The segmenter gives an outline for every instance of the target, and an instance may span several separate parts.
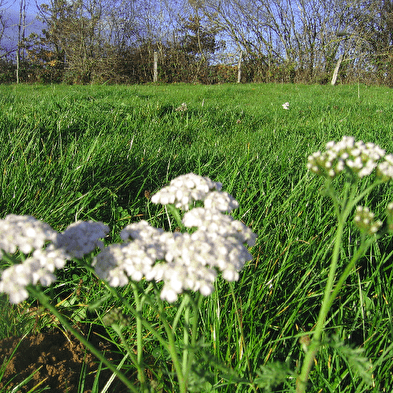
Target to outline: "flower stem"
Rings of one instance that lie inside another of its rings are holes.
[[[137,286],[133,281],[131,284],[133,289],[135,302],[136,306],[136,310],[138,317],[136,318],[137,338],[137,356],[138,380],[140,381],[142,390],[145,391],[146,389],[146,380],[143,368],[143,352],[142,329],[142,319],[141,321],[142,307],[141,300],[139,295]]]
[[[334,282],[334,276],[336,271],[339,255],[342,236],[343,235],[344,223],[340,218],[336,235],[332,259],[323,299],[317,322],[311,343],[306,353],[303,363],[300,375],[298,376],[296,389],[296,393],[305,393],[307,383],[312,366],[313,363],[321,342],[321,338],[325,323],[326,317],[329,311],[329,305],[331,302],[330,296]]]
[[[190,352],[187,360],[187,364],[185,368],[185,372],[184,374],[186,378],[188,384],[191,369],[193,362],[195,354],[196,345],[198,334],[198,328],[199,314],[201,305],[203,297],[199,291],[197,294],[197,302],[190,296],[190,304],[193,308],[193,313],[191,321],[191,352]]]
[[[163,324],[166,332],[168,340],[168,344],[167,348],[172,360],[176,373],[178,379],[179,387],[179,393],[187,393],[187,381],[184,376],[180,360],[179,359],[176,348],[176,344],[173,330],[170,326],[166,318],[163,303],[160,299],[158,308],[159,310],[159,317]]]
[[[350,213],[355,205],[360,199],[359,197],[355,198],[356,189],[356,185],[352,185],[349,190],[345,186],[344,194],[344,198],[341,203],[341,207],[335,202],[335,208],[338,221],[338,225],[335,239],[333,253],[328,278],[325,289],[324,296],[312,340],[304,359],[300,374],[297,380],[296,393],[305,393],[307,383],[315,357],[321,343],[321,339],[324,328],[327,315],[350,270],[348,272],[345,277],[342,276],[333,290],[336,270],[337,268],[342,240],[345,224]],[[361,256],[356,252],[357,259]],[[356,260],[353,261],[353,265],[356,261]]]
[[[183,340],[184,346],[183,352],[182,371],[184,376],[186,376],[187,368],[188,368],[188,364],[187,360],[189,351],[189,343],[190,311],[190,298],[189,294],[184,295],[187,300],[184,316],[183,336]]]
[[[115,297],[119,299],[122,303],[134,316],[137,320],[139,318],[142,324],[160,343],[170,354],[177,376],[180,389],[179,393],[187,393],[187,382],[184,377],[182,370],[181,363],[178,356],[176,348],[176,344],[173,330],[167,320],[165,314],[163,302],[160,300],[157,288],[153,286],[158,299],[153,301],[150,297],[143,298],[151,307],[153,311],[157,313],[165,329],[169,341],[165,340],[157,330],[152,327],[150,323],[143,318],[140,313],[138,313],[118,291],[110,286],[106,283],[108,289]]]

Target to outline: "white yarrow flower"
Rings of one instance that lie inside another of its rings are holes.
[[[26,254],[36,249],[42,248],[46,242],[56,240],[57,232],[51,228],[48,224],[38,220],[31,216],[10,214],[0,221],[0,250],[11,254],[15,253],[17,249]]]
[[[17,264],[9,267],[3,271],[0,283],[0,292],[3,292],[9,295],[10,302],[14,304],[20,303],[28,298],[28,293],[25,287],[31,283],[32,283],[33,279],[32,273],[28,267],[27,268],[21,264]]]
[[[109,231],[109,227],[100,222],[87,221],[89,222],[79,221],[68,226],[65,231],[57,236],[55,243],[56,247],[63,249],[73,257],[81,259],[84,255],[88,254],[98,247],[98,248],[103,249],[103,243],[100,239],[104,238]]]
[[[173,303],[183,291],[198,291],[205,296],[211,295],[219,271],[225,280],[232,281],[239,279],[239,272],[252,257],[246,247],[246,243],[251,246],[255,245],[256,235],[244,224],[223,213],[238,207],[237,201],[227,193],[221,191],[221,185],[205,177],[189,174],[173,179],[169,186],[158,192],[151,200],[155,203],[171,203],[180,209],[188,210],[195,201],[204,201],[205,208],[199,207],[185,213],[183,219],[184,225],[189,228],[198,228],[191,233],[167,232],[153,227],[146,221],[130,224],[123,229],[120,235],[124,243],[110,245],[104,249],[102,240],[109,231],[108,227],[102,223],[90,222],[77,222],[71,225],[62,233],[58,234],[47,225],[27,216],[7,216],[5,220],[0,220],[0,234],[4,234],[0,244],[4,252],[13,253],[19,248],[24,253],[35,251],[23,263],[12,266],[3,271],[0,283],[0,291],[9,294],[11,302],[16,303],[25,300],[28,296],[27,286],[31,284],[51,285],[56,279],[54,270],[63,268],[67,260],[73,257],[81,258],[98,247],[102,250],[92,261],[96,275],[115,287],[128,285],[129,280],[139,281],[143,279],[164,283],[160,298]]]
[[[189,210],[190,204],[196,201],[203,201],[210,191],[216,190],[220,191],[222,186],[221,183],[211,181],[209,178],[200,176],[199,176],[192,173],[180,176],[174,179],[170,182],[169,186],[165,187],[152,196],[151,201],[156,204],[161,204],[165,205],[170,204],[174,204],[177,209]]]
[[[238,202],[228,193],[224,192],[213,191],[208,194],[204,200],[204,207],[207,209],[214,209],[223,212],[230,212],[234,209],[238,208],[239,206]]]
[[[375,221],[374,218],[375,217],[374,213],[370,211],[368,207],[357,206],[355,215],[354,220],[355,225],[357,226],[360,231],[370,235],[375,234],[381,227],[383,223],[379,220]]]
[[[384,180],[389,180],[393,178],[393,155],[385,155],[386,151],[373,143],[365,143],[362,141],[357,141],[352,137],[344,136],[341,141],[337,142],[331,141],[326,144],[326,150],[323,154],[319,151],[314,153],[308,157],[308,161],[307,168],[314,173],[327,177],[333,178],[345,170],[360,178],[371,175],[376,168],[376,175]]]

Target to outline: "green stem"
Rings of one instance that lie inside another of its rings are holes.
[[[194,358],[195,354],[196,345],[198,334],[198,328],[199,314],[201,305],[203,297],[198,291],[196,303],[190,295],[190,302],[193,308],[193,314],[191,322],[191,330],[192,328],[191,337],[191,352],[189,353],[187,366],[185,369],[185,375],[187,379],[188,384],[190,373]]]
[[[136,311],[122,295],[118,293],[118,291],[110,286],[106,283],[105,284],[107,288],[113,296],[120,300],[122,303],[127,309],[135,318],[135,319],[140,318],[142,324],[160,343],[167,351],[168,349],[168,344],[163,338],[153,327],[149,322],[142,317]],[[153,310],[158,313],[158,309],[148,301],[149,304],[151,305]]]
[[[102,353],[95,348],[90,342],[75,329],[70,325],[68,321],[64,318],[54,306],[50,304],[49,298],[43,293],[32,286],[29,286],[28,289],[31,294],[37,298],[37,300],[53,314],[69,332],[70,332],[95,356],[103,363],[126,385],[128,389],[132,392],[138,393],[138,391],[132,383],[128,380],[126,376],[122,373],[108,360],[104,357]]]
[[[167,321],[163,305],[163,303],[160,299],[159,302],[159,316],[164,326],[168,339],[168,346],[167,348],[171,357],[176,373],[178,379],[179,387],[179,393],[187,393],[187,381],[184,376],[180,360],[179,359],[176,348],[176,344],[173,330],[172,329]],[[159,300],[159,297],[158,293],[157,295]]]
[[[333,290],[335,275],[339,258],[340,250],[345,224],[350,213],[355,205],[372,187],[370,187],[356,198],[354,196],[356,192],[356,185],[352,185],[348,191],[348,186],[345,187],[344,194],[345,196],[342,202],[340,211],[339,207],[335,205],[338,220],[338,224],[331,263],[328,278],[325,289],[324,296],[312,340],[304,359],[300,374],[297,380],[296,393],[305,393],[307,383],[316,354],[320,346],[322,334],[324,329],[327,315],[335,298],[344,282],[344,280],[339,280],[340,286],[336,285],[334,292]]]
[[[308,379],[315,357],[320,345],[323,330],[325,323],[326,317],[329,311],[330,297],[334,282],[334,277],[338,263],[341,241],[344,227],[344,223],[340,218],[337,230],[334,247],[330,269],[322,303],[317,322],[311,343],[306,353],[300,374],[297,381],[296,392],[301,393],[305,392]]]
[[[184,346],[183,353],[182,370],[183,374],[187,379],[187,373],[186,375],[188,363],[187,361],[189,349],[188,347],[189,343],[189,338],[190,316],[190,308],[189,304],[190,302],[190,298],[189,294],[185,294],[184,296],[187,300],[184,317],[183,336],[183,340]]]
[[[354,255],[337,282],[333,291],[330,297],[330,300],[328,304],[328,308],[330,309],[333,303],[344,283],[355,265],[357,261],[364,253],[374,241],[374,238],[371,238],[366,241],[362,241],[361,245]]]
[[[182,301],[177,311],[174,319],[173,320],[172,327],[173,331],[176,331],[176,328],[179,321],[182,313],[184,309],[188,303],[189,299],[188,298],[184,296]]]
[[[155,292],[158,298],[153,302],[148,296],[144,300],[151,306],[152,310],[158,314],[166,332],[168,337],[168,342],[152,327],[150,323],[143,318],[134,309],[123,296],[119,294],[117,290],[105,283],[107,288],[115,297],[119,299],[126,308],[133,314],[136,319],[139,318],[142,324],[160,343],[169,353],[171,357],[177,375],[180,388],[180,393],[187,393],[187,382],[184,378],[182,371],[181,363],[177,354],[174,333],[166,318],[164,310],[163,303],[159,298],[159,294],[157,289],[154,285]],[[157,301],[159,305],[157,308]]]
[[[146,380],[144,372],[143,363],[143,352],[142,329],[142,322],[141,318],[142,314],[142,304],[139,294],[137,286],[133,281],[131,284],[133,289],[136,306],[136,310],[138,317],[136,318],[137,338],[137,356],[138,380],[140,381],[142,389],[145,391],[146,389]]]

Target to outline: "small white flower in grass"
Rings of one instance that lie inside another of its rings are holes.
[[[151,201],[156,204],[161,204],[165,205],[170,204],[174,204],[177,209],[189,210],[190,204],[196,201],[203,201],[210,191],[216,190],[220,191],[222,186],[221,183],[211,181],[209,178],[200,176],[199,176],[192,173],[180,176],[174,179],[170,182],[169,186],[165,187],[152,196]]]
[[[289,110],[290,106],[289,102],[285,102],[287,103],[282,104],[283,109],[288,110]]]
[[[93,251],[97,247],[101,249],[103,248],[103,243],[100,239],[104,238],[109,231],[109,227],[100,222],[84,221],[79,221],[72,224],[62,233],[58,235],[54,244],[59,248],[63,249],[72,256],[79,259]]]
[[[187,105],[184,101],[180,106],[175,109],[175,111],[179,112],[183,112],[187,111],[188,107],[187,109]]]
[[[29,253],[35,249],[39,249],[43,247],[46,242],[56,240],[57,232],[51,228],[48,224],[38,220],[31,216],[22,215],[21,216],[10,214],[0,221],[0,249],[8,253],[13,254],[18,249],[25,254]]]

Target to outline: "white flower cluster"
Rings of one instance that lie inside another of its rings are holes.
[[[244,243],[254,246],[257,236],[245,225],[222,213],[238,207],[238,203],[227,193],[214,191],[221,188],[220,184],[193,174],[189,174],[173,180],[170,185],[158,193],[158,197],[151,199],[156,203],[172,203],[183,208],[188,208],[189,202],[199,200],[204,201],[205,208],[195,208],[184,214],[183,223],[186,228],[199,228],[191,234],[178,232],[170,233],[151,227],[145,220],[128,226],[120,233],[124,241],[134,240],[120,245],[111,245],[95,257],[93,263],[97,275],[113,286],[124,286],[128,281],[128,277],[139,282],[144,276],[147,281],[164,281],[164,286],[161,292],[161,298],[170,302],[176,301],[179,294],[186,290],[200,291],[205,297],[213,292],[218,270],[222,272],[224,280],[233,281],[239,279],[239,272],[252,257]]]
[[[32,250],[42,248],[46,241],[54,241],[58,233],[47,224],[38,220],[31,216],[10,214],[0,221],[0,249],[7,253],[14,254],[17,249],[26,254],[31,252]]]
[[[382,221],[374,221],[374,213],[371,212],[368,207],[357,206],[354,219],[354,222],[360,231],[371,235],[376,233],[382,225]]]
[[[93,251],[97,247],[101,249],[103,248],[103,242],[98,239],[104,238],[109,231],[109,227],[100,222],[87,221],[89,222],[79,221],[72,224],[62,233],[58,234],[55,244],[59,248],[63,249],[73,257],[78,258],[83,258],[83,256]]]
[[[229,194],[227,192],[213,191],[208,194],[204,200],[204,208],[209,209],[217,210],[223,212],[230,212],[234,209],[238,208],[239,206],[238,202]]]
[[[66,261],[73,257],[81,258],[98,247],[102,248],[103,244],[99,239],[104,237],[109,230],[107,226],[101,223],[87,222],[78,222],[70,225],[63,233],[59,233],[52,229],[49,225],[30,216],[7,215],[0,223],[0,246],[3,253],[14,254],[18,249],[25,254],[33,253],[20,264],[12,265],[2,272],[0,283],[0,292],[8,293],[11,303],[18,303],[28,298],[27,285],[40,283],[46,287],[56,280],[54,273],[56,269],[64,268]],[[47,246],[43,248],[49,242]]]
[[[40,283],[46,287],[56,281],[54,273],[55,269],[63,268],[67,260],[71,258],[64,250],[55,248],[52,243],[45,249],[37,249],[33,252],[31,257],[27,258],[23,263],[13,265],[3,271],[0,283],[0,291],[9,294],[10,302],[15,304],[27,299],[28,295],[26,288],[27,285]]]
[[[307,168],[319,175],[332,178],[345,171],[348,171],[360,178],[370,175],[375,168],[377,176],[386,181],[393,178],[393,155],[385,155],[385,151],[373,143],[365,143],[362,141],[357,141],[352,137],[344,136],[341,141],[337,142],[331,141],[327,143],[325,152],[317,151],[308,157],[308,161]]]
[[[180,176],[174,179],[170,182],[169,186],[165,187],[154,195],[152,196],[151,201],[156,204],[161,204],[165,205],[169,204],[173,204],[176,208],[181,209],[188,210],[192,202],[205,199],[209,192],[215,190],[220,191],[222,186],[221,183],[217,183],[210,180],[209,178],[200,176],[199,176],[192,173]]]
[[[246,242],[250,247],[255,244],[256,236],[247,226],[224,213],[238,207],[237,201],[227,193],[220,192],[221,184],[213,182],[209,178],[188,174],[177,178],[152,198],[153,203],[173,203],[176,207],[188,210],[193,201],[204,201],[204,208],[198,207],[186,212],[183,218],[183,223],[186,228],[193,228],[194,233],[167,232],[152,227],[145,221],[129,225],[123,229],[120,235],[124,243],[110,245],[104,249],[102,240],[109,231],[108,226],[98,222],[77,222],[71,225],[62,233],[58,233],[48,225],[31,217],[10,215],[0,222],[0,247],[3,253],[14,254],[18,249],[25,254],[33,253],[20,264],[14,265],[4,270],[0,281],[0,291],[9,294],[11,303],[18,303],[28,297],[27,285],[40,283],[46,286],[55,281],[54,270],[63,268],[67,260],[74,258],[81,258],[97,248],[102,250],[93,260],[93,266],[98,277],[105,280],[112,286],[125,286],[129,280],[139,281],[143,279],[165,282],[160,297],[170,302],[175,301],[184,290],[200,291],[205,297],[213,292],[215,280],[219,270],[227,281],[233,281],[239,279],[239,272],[252,257],[246,247]]]
[[[108,246],[94,258],[93,263],[97,276],[107,281],[112,286],[125,286],[129,281],[128,277],[135,281],[139,281],[145,276],[149,274],[155,261],[163,259],[165,255],[165,247],[168,236],[163,230],[151,227],[145,220],[138,223],[131,224],[124,228],[120,235],[123,240],[134,239],[130,242],[119,244],[113,244]]]

